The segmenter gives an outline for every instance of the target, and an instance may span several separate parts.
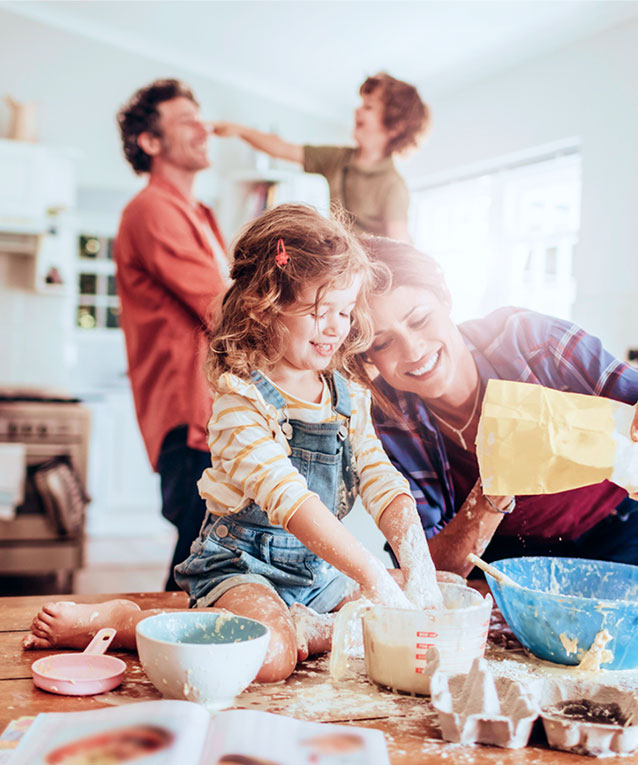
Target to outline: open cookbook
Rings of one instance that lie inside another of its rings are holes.
[[[158,700],[82,712],[40,714],[29,723],[29,718],[22,718],[9,725],[0,739],[0,744],[9,744],[19,738],[16,749],[0,751],[0,763],[10,765],[110,765],[139,761],[141,765],[291,765],[390,765],[383,733],[379,731],[344,725],[304,721],[260,711],[246,710],[227,710],[211,716],[204,707],[188,701]]]

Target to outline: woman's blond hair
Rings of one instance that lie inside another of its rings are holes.
[[[338,218],[327,219],[311,207],[300,204],[282,204],[266,212],[245,227],[234,244],[231,277],[233,282],[223,299],[219,318],[210,328],[211,339],[204,370],[214,389],[223,372],[229,372],[248,380],[253,370],[266,371],[281,359],[287,347],[288,332],[281,319],[282,312],[295,303],[302,290],[309,285],[317,285],[316,305],[328,289],[348,287],[356,276],[361,278],[361,287],[353,313],[350,333],[333,358],[331,366],[351,375],[354,357],[369,347],[373,334],[367,303],[367,296],[374,279],[374,269],[357,239]],[[286,258],[277,255],[283,244]]]

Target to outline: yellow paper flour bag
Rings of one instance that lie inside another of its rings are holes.
[[[558,391],[533,384],[490,379],[487,386],[476,441],[477,455],[484,492],[493,495],[515,495],[553,493],[596,483],[608,479],[633,493],[638,490],[638,444],[630,440],[630,427],[634,413],[634,407],[601,397]]]

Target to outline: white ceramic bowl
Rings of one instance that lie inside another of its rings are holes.
[[[238,616],[193,610],[186,612],[170,612],[158,614],[139,621],[136,630],[137,649],[144,671],[153,684],[166,698],[183,699],[200,703],[211,709],[221,709],[232,705],[234,698],[252,682],[262,665],[269,642],[269,629],[260,622]]]

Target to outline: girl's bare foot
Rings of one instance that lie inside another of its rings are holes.
[[[78,604],[68,601],[53,602],[45,604],[33,620],[30,633],[23,639],[23,649],[79,648],[84,649],[100,628],[113,627],[118,631],[111,646],[135,650],[135,626],[142,612],[137,604],[129,600],[119,599],[96,604]]]
[[[295,628],[297,644],[298,661],[304,661],[309,656],[324,653],[330,650],[334,622],[336,614],[332,613],[324,614],[319,614],[312,609],[299,603],[293,603],[290,607],[290,612]]]

